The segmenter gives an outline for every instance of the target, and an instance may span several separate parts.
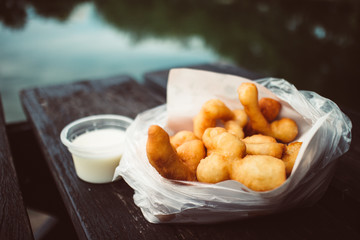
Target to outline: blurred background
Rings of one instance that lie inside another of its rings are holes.
[[[1,0],[0,5],[0,89],[7,123],[23,121],[25,117],[22,111],[18,94],[21,89],[38,86],[63,83],[80,80],[106,78],[121,74],[129,74],[141,83],[144,72],[180,66],[217,62],[233,64],[262,75],[283,78],[294,84],[298,89],[314,91],[334,101],[338,104],[360,110],[356,100],[358,89],[356,88],[360,71],[360,2],[347,0],[343,1],[271,1],[245,0],[241,1],[225,0],[194,1],[186,0],[93,0],[56,0],[52,1],[34,0]]]
[[[226,63],[235,65],[259,75],[283,78],[292,83],[299,89],[314,91],[344,107],[360,112],[357,88],[360,74],[360,2],[353,0],[305,0],[301,1],[217,0],[198,1],[188,0],[57,0],[50,1],[38,0],[0,0],[0,92],[5,113],[6,122],[15,127],[8,126],[10,145],[15,146],[13,150],[15,165],[26,162],[31,165],[18,173],[25,200],[31,208],[35,206],[38,200],[36,196],[42,196],[44,189],[55,199],[61,199],[48,171],[27,171],[31,168],[47,168],[39,149],[33,146],[36,142],[30,127],[20,124],[26,120],[21,107],[19,96],[20,89],[66,83],[74,81],[105,78],[126,74],[143,83],[143,73],[175,67],[211,63]],[[41,226],[55,225],[57,220],[46,214],[28,209],[36,240],[45,234]],[[70,239],[63,237],[64,229],[71,229],[70,219],[61,221],[65,226],[58,227],[48,239]],[[63,206],[58,207],[53,200],[58,212],[66,212]],[[28,147],[27,151],[18,151],[20,145]],[[50,202],[47,197],[39,205]],[[39,161],[26,161],[30,157]]]

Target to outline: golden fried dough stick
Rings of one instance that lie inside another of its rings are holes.
[[[266,142],[268,143],[245,143],[246,145],[246,154],[253,155],[267,155],[278,158],[281,158],[283,154],[284,148],[284,144],[271,142]]]
[[[227,160],[224,155],[217,153],[212,153],[212,154],[201,160],[197,168],[197,172],[196,173],[198,181],[208,183],[216,183],[230,179],[229,178],[229,164]]]
[[[270,136],[268,136],[260,134],[254,134],[256,135],[249,136],[241,140],[243,141],[243,142],[251,144],[264,143],[275,143],[277,142],[276,139]]]
[[[202,140],[208,152],[207,155],[209,155],[214,152],[221,154],[228,159],[242,158],[245,154],[246,150],[245,144],[235,136],[225,131],[225,129],[218,127],[213,128],[209,128],[205,130]]]
[[[281,109],[281,103],[274,99],[270,98],[262,98],[259,100],[259,104],[260,110],[263,115],[268,122],[271,122],[275,120],[279,113]]]
[[[194,140],[198,139],[192,131],[183,130],[178,132],[174,135],[170,137],[170,141],[172,145],[176,148],[177,148],[184,143],[188,141]]]
[[[243,129],[246,124],[248,120],[248,118],[244,110],[240,109],[236,109],[238,110],[234,110],[233,112],[235,116],[233,120],[226,121],[224,125],[225,129],[230,133],[238,137],[240,138],[238,139],[243,139],[245,135],[244,131]]]
[[[194,174],[196,174],[196,170],[199,163],[201,159],[205,158],[206,154],[206,151],[203,143],[201,140],[195,139],[196,140],[191,140],[186,142],[179,146],[176,150],[178,155],[181,159],[188,167]]]
[[[270,136],[268,136],[260,134],[256,134],[256,135],[249,136],[241,140],[246,144],[246,153],[250,155],[267,155],[272,156],[277,158],[281,158],[284,151],[284,144],[278,143],[277,143],[276,139]]]
[[[159,172],[159,174],[166,178],[178,180],[184,180],[191,181],[195,180],[195,176],[193,172],[184,164],[173,147],[170,142],[169,136],[166,131],[161,128],[162,127],[155,125],[151,125],[148,130],[148,138],[146,148],[147,156],[151,165]]]
[[[244,109],[250,120],[251,126],[254,130],[263,134],[271,136],[285,143],[292,142],[290,141],[294,140],[298,133],[298,128],[295,122],[291,119],[285,118],[275,121],[270,124],[268,122],[261,112],[259,107],[258,100],[258,92],[255,84],[251,83],[242,83],[238,89],[238,93],[240,101],[244,107]]]
[[[234,116],[235,114],[234,120],[238,122],[239,122],[240,126],[244,127],[246,125],[248,121],[248,117],[246,113],[243,109],[235,109],[234,111],[233,109]]]
[[[270,122],[274,121],[278,115],[281,109],[281,103],[274,99],[270,98],[261,98],[259,101],[259,107],[262,114],[267,121]],[[256,131],[251,127],[251,123],[250,122],[244,127],[244,131],[247,136],[250,136],[256,134]]]
[[[217,119],[225,121],[230,120],[234,118],[234,114],[221,100],[217,99],[212,99],[206,102],[205,102],[200,111],[195,117],[193,121],[193,129],[196,136],[200,139],[201,139],[204,132],[207,128],[214,127],[216,126],[216,121]]]
[[[249,188],[255,191],[267,191],[275,189],[284,183],[286,179],[285,165],[283,161],[279,159],[270,156],[260,155],[247,155],[245,158],[233,161],[229,170],[231,179],[235,180],[240,182]]]
[[[296,160],[297,156],[302,144],[302,142],[294,142],[289,144],[288,144],[285,149],[284,156],[283,154],[282,160],[284,161],[286,169],[286,173],[288,177],[291,173]]]
[[[241,126],[237,121],[233,120],[230,120],[225,122],[224,126],[227,131],[235,136],[236,136],[240,139],[243,139],[245,135],[244,130],[243,132],[243,127],[241,127]]]

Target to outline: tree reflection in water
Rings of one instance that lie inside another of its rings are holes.
[[[215,0],[211,1],[169,0],[121,0],[95,0],[93,2],[101,18],[109,24],[122,31],[128,32],[135,42],[151,37],[173,39],[186,42],[189,37],[196,36],[201,37],[207,45],[220,55],[247,69],[258,72],[264,75],[284,78],[295,84],[300,89],[309,89],[343,104],[359,109],[349,96],[355,96],[357,78],[360,74],[359,62],[360,48],[358,43],[360,39],[360,3],[353,1],[299,1],[295,2],[275,1],[269,3],[265,1],[249,1]],[[47,18],[53,18],[59,21],[66,21],[75,7],[86,0],[65,0],[47,1],[39,0],[17,1],[4,0],[0,5],[0,19],[6,26],[17,29],[26,26],[26,7],[31,6],[40,15]]]

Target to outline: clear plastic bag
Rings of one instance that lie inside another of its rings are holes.
[[[134,202],[141,210],[144,216],[151,223],[212,223],[269,214],[289,209],[313,204],[321,198],[333,176],[336,159],[347,151],[350,145],[352,124],[348,117],[330,100],[324,98],[313,92],[305,91],[299,91],[292,85],[283,79],[268,78],[257,80],[256,83],[267,88],[290,109],[295,109],[298,115],[302,117],[303,128],[298,139],[303,142],[292,173],[283,185],[271,191],[265,192],[255,192],[238,182],[230,180],[214,184],[207,184],[196,182],[175,181],[163,178],[149,163],[146,154],[147,129],[152,124],[160,125],[171,134],[175,131],[169,127],[168,105],[163,105],[147,111],[138,115],[132,125],[128,128],[125,146],[126,150],[116,171],[114,178],[122,177],[135,191]],[[263,94],[260,88],[259,97]],[[222,77],[227,78],[228,74]]]

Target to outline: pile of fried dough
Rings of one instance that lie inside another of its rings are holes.
[[[237,90],[240,101],[244,109],[230,110],[220,99],[212,99],[204,103],[200,111],[193,119],[193,131],[180,131],[170,137],[166,131],[157,125],[150,126],[148,130],[148,138],[146,148],[147,156],[150,163],[163,177],[176,180],[195,181],[207,183],[216,183],[227,180],[235,180],[255,191],[268,191],[276,188],[283,184],[291,172],[302,143],[298,142],[292,142],[298,134],[298,128],[296,122],[289,118],[277,119],[282,104],[272,98],[262,98],[258,101],[258,91],[255,84],[247,82],[241,84]]]

